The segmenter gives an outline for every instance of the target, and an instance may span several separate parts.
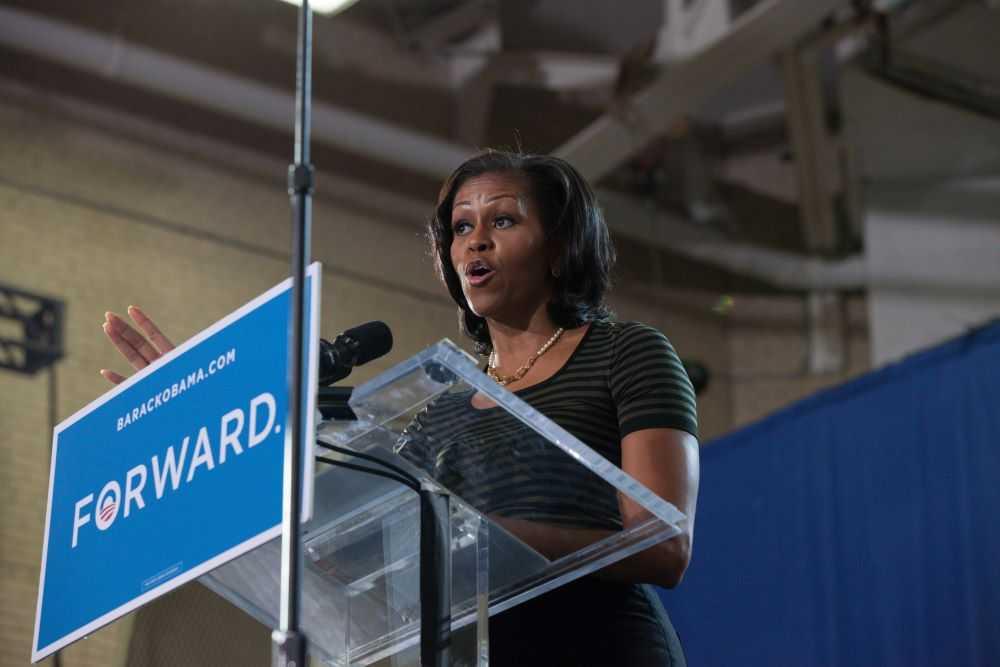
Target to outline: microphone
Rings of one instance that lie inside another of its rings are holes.
[[[340,334],[331,342],[324,339],[320,339],[319,382],[320,386],[327,386],[348,376],[355,366],[363,364],[387,354],[392,349],[393,339],[391,331],[385,323],[380,321],[373,321],[349,329]]]

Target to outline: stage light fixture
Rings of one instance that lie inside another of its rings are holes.
[[[333,15],[345,10],[359,0],[310,0],[310,7],[313,12],[326,15]],[[301,6],[301,0],[281,0],[297,6]]]

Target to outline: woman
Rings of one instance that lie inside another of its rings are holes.
[[[603,301],[615,255],[591,188],[569,164],[556,158],[489,151],[466,162],[445,182],[429,229],[438,270],[460,310],[460,326],[487,358],[486,372],[686,514],[682,534],[585,578],[493,617],[490,627],[491,665],[685,665],[675,632],[646,583],[672,587],[679,583],[690,559],[698,481],[698,450],[693,390],[673,349],[663,334],[641,324],[613,322]],[[544,555],[554,559],[646,518],[646,511],[628,499],[587,493],[588,479],[572,477],[577,469],[547,458],[510,456],[512,443],[524,440],[505,429],[487,428],[490,433],[505,432],[503,441],[480,433],[465,441],[476,445],[446,452],[428,450],[425,440],[406,444],[403,454],[449,478],[446,484],[461,497],[480,495],[472,502]],[[104,325],[107,335],[137,370],[173,347],[137,308],[128,312],[149,341],[113,314]],[[517,461],[527,461],[533,476],[541,471],[557,481],[543,495],[523,493]],[[439,412],[423,415],[422,429],[445,423]],[[491,405],[482,396],[474,396],[471,407],[485,411]],[[121,376],[102,369],[109,381],[121,381]],[[477,457],[482,464],[472,469],[467,462]]]

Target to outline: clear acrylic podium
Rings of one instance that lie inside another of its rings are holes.
[[[350,404],[358,420],[321,423],[317,439],[384,459],[451,493],[452,631],[457,640],[450,653],[453,665],[488,665],[488,617],[608,565],[677,534],[684,515],[518,397],[490,380],[468,354],[446,339],[355,389]],[[420,506],[418,495],[398,482],[330,465],[316,475],[314,517],[303,529],[304,561],[301,619],[313,658],[335,666],[382,664],[400,667],[419,664],[420,600],[419,590]],[[279,598],[280,540],[275,539],[200,578],[202,583],[267,626],[277,627]],[[649,512],[646,519],[626,530],[606,531],[573,553],[543,555],[516,536],[524,522],[570,529],[592,527],[602,514],[615,513],[619,497],[628,496]],[[516,480],[510,485],[498,484],[497,480]],[[531,479],[545,470],[545,479]]]

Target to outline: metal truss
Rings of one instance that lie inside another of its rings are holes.
[[[28,375],[33,375],[63,357],[64,303],[59,300],[32,293],[0,283],[0,368]]]

